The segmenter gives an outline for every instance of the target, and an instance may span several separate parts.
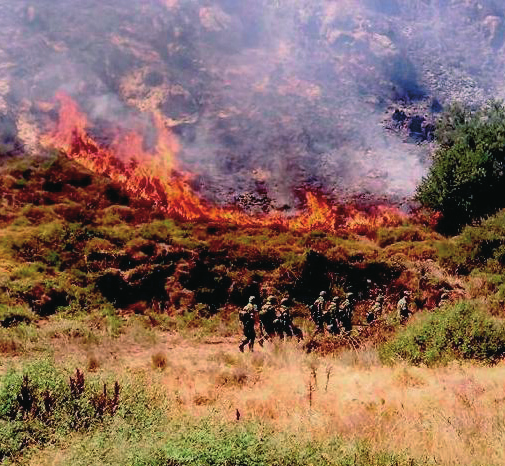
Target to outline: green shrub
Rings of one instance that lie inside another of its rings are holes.
[[[18,455],[27,447],[33,445],[42,445],[50,441],[57,432],[64,435],[72,431],[85,430],[102,423],[116,414],[120,403],[121,388],[118,381],[108,388],[106,384],[99,383],[95,380],[87,381],[83,372],[77,369],[74,374],[68,377],[63,371],[58,369],[50,362],[42,360],[27,366],[22,372],[11,370],[2,378],[0,389],[0,461]]]
[[[429,235],[424,231],[418,227],[409,225],[405,226],[393,227],[385,227],[377,229],[377,236],[376,241],[380,247],[385,247],[402,241],[415,242],[425,240]]]
[[[405,360],[413,364],[426,364],[430,366],[440,364],[445,364],[452,360],[459,359],[471,359],[486,363],[496,363],[505,354],[505,326],[503,322],[491,317],[485,312],[478,308],[476,304],[470,301],[465,301],[448,308],[443,308],[423,315],[398,333],[395,338],[381,347],[380,354],[382,361],[390,363],[397,360]]]
[[[438,257],[441,264],[454,273],[466,274],[470,273],[473,269],[492,268],[505,269],[505,211],[502,211],[497,214],[485,220],[479,225],[469,226],[465,227],[459,236],[439,242],[436,245],[438,252]]]
[[[36,316],[31,310],[26,307],[20,306],[14,306],[14,307],[2,305],[0,303],[0,325],[3,327],[9,327],[23,322],[28,324],[32,322],[36,317]]]
[[[501,102],[493,101],[480,110],[473,112],[459,105],[454,105],[446,112],[438,126],[436,135],[440,145],[428,174],[418,187],[417,198],[425,206],[442,212],[443,216],[440,226],[445,230],[451,232],[459,230],[461,226],[492,213],[505,206],[505,105]]]
[[[165,220],[161,221],[159,220],[143,225],[140,229],[140,236],[145,239],[157,241],[162,242],[169,242],[171,236],[180,232],[179,228],[177,228],[172,220]]]

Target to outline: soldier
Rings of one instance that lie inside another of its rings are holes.
[[[275,296],[268,296],[266,303],[262,307],[259,313],[261,339],[261,341],[270,339],[274,336],[276,332],[275,323],[274,323],[277,317],[275,307],[274,305],[275,301]]]
[[[258,310],[256,304],[254,304],[255,299],[254,295],[249,298],[249,302],[239,313],[239,318],[243,328],[243,333],[245,338],[239,346],[240,351],[243,352],[246,344],[248,344],[250,352],[254,351],[254,342],[256,337],[255,326],[256,318]]]
[[[410,314],[410,310],[408,304],[408,300],[407,300],[409,293],[409,292],[404,290],[403,295],[397,304],[397,310],[400,323],[404,323],[408,318]]]
[[[339,298],[335,296],[330,303],[326,311],[325,316],[325,320],[327,324],[327,328],[330,333],[334,334],[338,334],[340,330],[339,327],[339,311],[338,304]]]
[[[381,293],[376,298],[375,302],[373,306],[369,311],[366,318],[367,319],[367,323],[369,324],[373,323],[380,314],[382,314],[382,310],[384,297]]]
[[[321,291],[318,297],[311,308],[311,312],[312,318],[315,323],[317,327],[316,333],[323,332],[324,334],[324,324],[323,315],[325,311],[326,303],[325,297],[326,295],[326,291]]]
[[[303,339],[303,333],[298,327],[294,325],[293,321],[288,305],[289,299],[284,297],[281,301],[280,314],[279,318],[282,331],[282,338],[284,338],[284,335],[288,337],[296,336],[299,340]]]
[[[348,333],[352,328],[352,319],[354,310],[353,293],[351,292],[347,292],[345,301],[342,304],[339,310],[339,320],[342,324],[344,328]]]

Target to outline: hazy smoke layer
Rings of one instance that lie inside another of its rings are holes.
[[[488,0],[148,0],[0,0],[0,143],[35,148],[41,124],[38,102],[52,100],[57,89],[67,90],[88,112],[98,128],[102,122],[131,126],[154,110],[162,113],[165,121],[182,140],[181,159],[197,176],[194,186],[210,198],[265,206],[271,198],[273,206],[296,205],[297,188],[310,187],[340,196],[368,193],[396,198],[410,195],[426,168],[426,154],[434,117],[452,99],[473,103],[504,94],[504,2]]]

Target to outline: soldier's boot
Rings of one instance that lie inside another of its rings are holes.
[[[244,350],[244,346],[242,342],[239,346],[239,348],[240,352],[242,352],[243,354]]]

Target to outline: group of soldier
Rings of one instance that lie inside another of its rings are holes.
[[[271,340],[275,337],[286,338],[295,337],[299,340],[303,339],[303,333],[293,322],[288,298],[283,298],[278,306],[275,296],[268,296],[264,305],[259,310],[256,302],[256,298],[251,296],[248,303],[239,313],[239,318],[242,325],[244,338],[239,347],[241,353],[248,344],[249,351],[253,351],[256,338],[256,329],[259,325],[259,338],[258,343],[263,346],[264,341]],[[343,301],[338,295],[327,301],[325,291],[321,291],[318,297],[310,308],[310,315],[316,327],[315,335],[327,332],[332,335],[347,334],[351,331],[355,304],[354,293],[347,292]],[[366,319],[368,325],[372,325],[383,312],[384,296],[379,293],[376,297],[374,304],[367,312]],[[410,314],[408,298],[409,292],[405,290],[397,304],[397,310],[399,321],[403,324]]]
[[[248,345],[250,351],[253,351],[256,334],[256,324],[259,323],[259,327],[260,337],[258,342],[262,347],[265,340],[270,340],[277,336],[281,338],[296,336],[299,340],[303,339],[303,333],[294,323],[289,307],[289,298],[283,298],[278,307],[276,298],[270,295],[263,306],[258,310],[255,297],[251,296],[248,303],[239,313],[239,318],[243,328],[244,339],[239,346],[240,351],[243,352],[246,345]]]

